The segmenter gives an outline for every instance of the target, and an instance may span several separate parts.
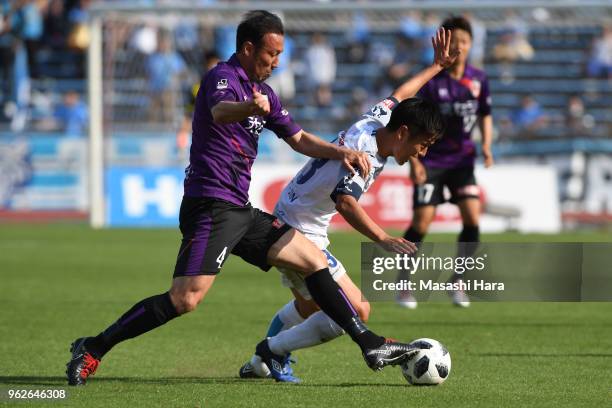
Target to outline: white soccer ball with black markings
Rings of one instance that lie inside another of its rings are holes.
[[[436,340],[428,338],[420,338],[410,343],[422,349],[415,357],[406,363],[401,365],[402,374],[408,382],[413,385],[437,385],[443,383],[449,376],[451,369],[451,359],[450,354],[444,345]]]

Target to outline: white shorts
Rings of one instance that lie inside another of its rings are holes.
[[[338,281],[346,272],[344,266],[326,249],[329,244],[329,240],[326,237],[304,233],[304,235],[320,249],[323,251],[327,258],[330,273],[335,281]],[[297,290],[302,297],[307,300],[311,300],[312,299],[305,283],[303,274],[290,269],[279,267],[278,269],[281,273],[281,281],[283,286]]]

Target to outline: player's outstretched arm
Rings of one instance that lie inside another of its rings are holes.
[[[290,145],[293,150],[310,157],[342,161],[345,168],[355,175],[356,171],[353,165],[356,165],[361,174],[369,175],[371,167],[368,156],[366,153],[353,150],[327,142],[316,136],[305,131],[301,130],[300,132],[284,140]]]
[[[336,201],[336,209],[351,226],[374,242],[378,243],[385,250],[402,254],[411,254],[417,251],[416,245],[400,237],[393,237],[389,235],[369,217],[365,211],[359,204],[356,198],[347,194],[338,194]]]
[[[492,140],[493,126],[492,115],[487,115],[480,118],[479,123],[480,130],[482,137],[482,152],[484,159],[484,163],[486,168],[491,167],[494,163],[494,161],[491,149]]]
[[[434,52],[434,60],[432,64],[412,77],[401,85],[391,95],[400,101],[414,96],[427,82],[444,69],[448,68],[453,64],[460,52],[459,50],[450,48],[451,42],[452,32],[441,27],[431,39]]]

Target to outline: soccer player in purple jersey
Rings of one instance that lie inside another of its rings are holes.
[[[463,224],[463,229],[458,237],[459,247],[459,256],[472,256],[479,241],[479,222],[480,208],[479,191],[474,174],[474,164],[476,156],[476,147],[470,136],[474,127],[478,123],[482,139],[482,149],[485,167],[493,166],[493,157],[491,151],[492,127],[491,104],[488,81],[484,72],[475,68],[467,63],[469,52],[472,42],[472,34],[470,22],[463,17],[448,17],[441,26],[452,31],[452,48],[460,50],[460,55],[452,66],[434,77],[419,91],[418,96],[438,103],[447,122],[446,130],[440,140],[430,148],[427,155],[423,159],[410,159],[411,171],[410,176],[415,186],[413,198],[414,214],[411,225],[404,235],[408,241],[417,243],[422,241],[435,214],[436,206],[445,202],[444,187],[448,187],[451,194],[450,201],[459,207]],[[398,298],[398,304],[410,308],[416,307],[416,300],[410,292],[403,292]],[[451,294],[455,305],[469,307],[469,297],[462,291],[455,291]],[[462,275],[455,274],[452,281],[460,280]],[[402,271],[399,278],[407,279]]]
[[[256,158],[259,133],[265,127],[273,131],[295,150],[311,157],[340,160],[354,173],[351,163],[355,163],[363,174],[370,174],[370,164],[365,154],[325,142],[301,129],[282,106],[272,89],[263,82],[278,64],[283,47],[283,24],[277,16],[266,11],[254,11],[247,14],[237,29],[237,52],[226,62],[220,63],[204,76],[196,101],[193,124],[193,137],[179,218],[183,238],[178,254],[170,291],[141,300],[97,336],[77,338],[71,345],[72,356],[67,366],[66,374],[70,385],[83,385],[96,370],[103,356],[120,342],[146,333],[185,313],[193,311],[209,290],[229,254],[235,254],[266,272],[273,266],[290,268],[301,273],[313,299],[328,316],[348,333],[361,349],[366,364],[374,370],[408,361],[419,351],[415,346],[389,341],[367,329],[348,301],[346,295],[329,273],[326,256],[314,244],[298,231],[283,223],[274,216],[254,208],[249,203],[248,192],[252,164]]]

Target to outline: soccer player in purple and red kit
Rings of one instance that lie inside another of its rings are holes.
[[[204,76],[196,101],[193,124],[193,137],[179,218],[183,238],[178,254],[170,291],[141,300],[97,336],[79,338],[71,344],[72,357],[66,367],[69,385],[83,385],[96,370],[102,357],[116,344],[154,329],[181,315],[194,310],[207,293],[229,254],[234,254],[265,271],[273,266],[290,268],[303,273],[307,287],[318,306],[347,332],[360,347],[367,365],[374,370],[406,362],[419,351],[415,346],[389,341],[367,329],[348,301],[346,295],[330,275],[325,254],[299,232],[270,215],[251,206],[248,197],[251,167],[256,157],[259,134],[264,127],[273,131],[295,150],[311,157],[340,160],[353,172],[352,164],[357,164],[363,175],[370,173],[370,164],[365,154],[328,143],[304,131],[292,119],[270,87],[263,82],[278,64],[278,58],[283,49],[283,24],[277,16],[265,11],[252,11],[247,14],[237,28],[237,52],[226,62],[220,63]],[[257,350],[265,355],[270,350]]]
[[[472,130],[478,124],[482,139],[482,151],[485,167],[493,166],[493,157],[491,151],[492,130],[491,101],[488,81],[485,73],[467,63],[469,52],[472,42],[472,30],[468,20],[460,16],[452,16],[443,22],[442,27],[452,31],[451,48],[460,50],[460,55],[452,66],[435,76],[419,91],[418,96],[438,103],[447,123],[446,131],[438,142],[429,148],[428,153],[425,157],[410,160],[411,171],[410,176],[415,186],[413,198],[414,215],[411,225],[404,235],[405,240],[418,243],[422,241],[435,215],[436,206],[445,202],[444,186],[447,186],[451,194],[450,202],[459,206],[463,224],[463,229],[458,237],[459,247],[458,256],[471,256],[475,252],[479,238],[480,197],[474,174],[474,166],[476,155],[476,145],[471,139]],[[417,304],[416,300],[410,292],[402,292],[398,298],[398,304],[408,308],[415,308]],[[459,290],[451,292],[454,304],[465,307],[469,306],[469,298],[465,292]],[[461,279],[461,275],[455,274],[452,279],[456,282]],[[398,279],[407,279],[403,270]]]

